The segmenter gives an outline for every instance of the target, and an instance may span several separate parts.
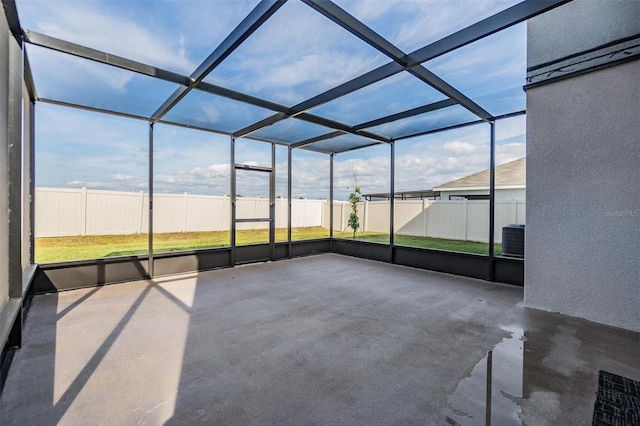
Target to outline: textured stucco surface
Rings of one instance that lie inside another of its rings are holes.
[[[575,0],[528,21],[528,43],[527,54],[528,68],[559,59],[618,40],[640,33],[640,1],[634,0]]]
[[[633,330],[640,330],[640,100],[640,60],[529,90],[527,98],[527,162],[527,225],[525,279],[525,306],[562,313]]]
[[[9,30],[4,13],[0,13],[0,311],[8,299],[8,219],[7,215],[8,203],[7,193],[8,191],[8,161],[7,140],[8,136],[7,131],[8,109],[8,67],[9,47],[8,42]]]

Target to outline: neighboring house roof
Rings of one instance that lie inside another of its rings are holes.
[[[496,188],[524,188],[526,185],[526,157],[500,165],[495,168],[495,184]],[[484,189],[489,187],[490,171],[491,170],[487,169],[480,172],[463,177],[443,184],[433,188],[434,191],[443,191],[459,189]]]

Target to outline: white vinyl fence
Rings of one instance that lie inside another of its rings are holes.
[[[80,189],[46,188],[35,188],[35,237],[135,234],[148,232],[148,194],[141,192],[129,192]],[[394,233],[405,235],[488,242],[489,224],[489,201],[445,200],[395,200]],[[206,196],[183,193],[179,194],[154,194],[154,233],[174,232],[225,231],[230,230],[230,198],[223,196]],[[325,200],[292,199],[292,228],[320,226],[329,229],[329,203]],[[359,204],[360,231],[389,232],[390,201],[366,201]],[[502,226],[514,223],[525,224],[525,201],[496,201],[495,208],[495,241],[501,243]],[[240,197],[237,202],[237,218],[268,218],[268,198]],[[348,202],[335,201],[334,206],[334,228],[338,231],[347,230],[348,218],[351,210]],[[276,228],[287,228],[287,199],[276,199]],[[267,222],[237,223],[237,229],[263,229],[269,227]]]
[[[394,210],[394,234],[403,235],[487,242],[489,238],[489,201],[485,200],[470,201],[466,200],[396,200]],[[390,201],[366,201],[359,204],[358,213],[361,231],[381,232],[388,233],[390,226]],[[511,224],[525,224],[526,205],[524,200],[495,201],[495,226],[494,239],[496,243],[501,243],[502,227]],[[334,229],[341,231],[348,230],[348,220],[351,210],[349,202],[334,202]],[[323,227],[329,227],[329,206],[326,202]]]
[[[148,232],[148,193],[132,192],[93,190],[89,189],[43,188],[35,189],[35,237],[138,234]],[[154,197],[154,233],[210,231],[228,231],[230,227],[230,198],[223,196],[208,196],[189,194],[168,194],[156,193]],[[310,227],[322,225],[325,200],[315,200],[297,199],[292,201],[292,227]],[[269,216],[268,198],[240,197],[237,202],[237,218],[264,218]],[[287,199],[276,199],[276,228],[287,228]],[[237,223],[237,229],[261,229],[268,228],[268,223],[264,222]]]

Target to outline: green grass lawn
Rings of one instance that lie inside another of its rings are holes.
[[[147,234],[124,235],[55,237],[35,238],[35,263],[47,263],[141,254],[146,253],[148,247]],[[230,233],[227,231],[215,232],[163,233],[154,235],[154,253],[220,247],[230,246]],[[482,254],[488,254],[488,244],[469,241],[452,240],[423,237],[416,237],[396,235],[394,244],[398,245]],[[248,230],[236,232],[237,245],[264,243],[268,242],[268,230]],[[328,230],[322,227],[292,228],[292,240],[299,240],[328,237]],[[389,235],[369,232],[365,233],[359,232],[355,235],[357,240],[385,243],[389,242]],[[287,229],[276,229],[276,242],[287,242]],[[354,235],[350,232],[334,232],[334,237],[349,239]],[[496,244],[496,253],[500,252],[500,245]]]

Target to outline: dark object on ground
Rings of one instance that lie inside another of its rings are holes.
[[[640,425],[640,382],[624,377],[603,371],[600,371],[596,402],[594,407],[593,424],[598,426],[603,425]]]

